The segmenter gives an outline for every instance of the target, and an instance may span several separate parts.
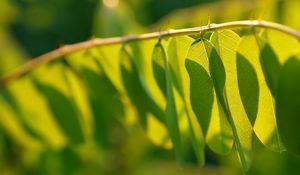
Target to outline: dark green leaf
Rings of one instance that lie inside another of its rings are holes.
[[[78,144],[83,143],[84,139],[83,133],[80,124],[76,110],[76,108],[72,103],[70,99],[69,99],[60,92],[54,88],[48,85],[45,85],[38,82],[35,82],[36,86],[40,92],[44,95],[47,100],[51,110],[57,122],[68,138],[72,145],[73,144]]]
[[[300,94],[300,59],[292,57],[285,63],[283,67],[279,78],[278,91],[276,99],[276,119],[280,136],[283,143],[287,150],[291,152],[296,154],[300,154],[300,124],[299,126],[300,120],[300,99],[298,95]]]
[[[166,83],[165,68],[165,63],[163,58],[160,57],[165,53],[161,53],[162,51],[162,49],[159,49],[160,46],[155,46],[153,53],[152,60],[152,64],[154,76],[160,89],[163,93],[166,98]]]
[[[241,98],[246,111],[249,119],[253,127],[257,116],[258,108],[259,88],[258,79],[257,81],[256,73],[250,62],[241,54],[237,52],[236,64],[237,68],[237,72],[238,82]]]
[[[274,98],[275,95],[276,97],[276,92],[278,84],[278,79],[281,67],[280,63],[276,55],[270,45],[261,39],[257,37],[257,41],[260,48],[260,61],[265,77],[265,79],[271,92]]]

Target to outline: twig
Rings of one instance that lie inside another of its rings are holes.
[[[12,72],[0,78],[0,85],[4,85],[11,81],[16,79],[24,75],[36,67],[40,65],[56,59],[62,58],[62,56],[82,49],[85,49],[96,46],[109,45],[116,44],[138,40],[143,40],[150,39],[167,36],[171,36],[188,35],[197,34],[200,32],[205,33],[203,32],[211,31],[219,29],[230,29],[244,27],[256,27],[269,28],[277,30],[291,35],[300,40],[300,33],[296,30],[286,26],[276,23],[260,20],[246,20],[242,21],[235,21],[217,24],[210,24],[210,25],[191,28],[177,29],[178,30],[173,29],[165,31],[156,32],[137,35],[130,35],[121,37],[103,38],[94,38],[83,42],[67,45],[49,52],[33,59],[32,59]]]

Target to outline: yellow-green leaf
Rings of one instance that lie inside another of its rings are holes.
[[[173,91],[172,77],[171,79],[169,68],[167,56],[164,47],[160,44],[162,43],[157,43],[154,48],[153,52],[153,56],[152,59],[155,64],[153,64],[153,69],[156,80],[159,86],[160,83],[164,84],[159,87],[163,88],[164,87],[163,91],[165,91],[167,102],[166,101],[165,119],[169,132],[170,137],[172,141],[174,148],[176,157],[179,164],[182,165],[183,163],[183,153],[182,149],[181,138],[179,128],[179,123],[178,125],[179,120],[178,115],[176,111],[176,106]]]
[[[244,171],[249,170],[251,161],[252,141],[252,127],[250,122],[248,119],[247,114],[243,106],[239,90],[237,74],[236,59],[235,54],[237,47],[238,43],[240,40],[239,36],[232,31],[228,30],[224,30],[220,31],[217,31],[212,35],[211,40],[216,48],[215,50],[209,42],[205,42],[205,46],[207,51],[212,50],[209,58],[211,75],[215,85],[217,97],[220,99],[220,103],[223,108],[231,126],[237,152]]]
[[[182,36],[180,37],[175,37],[169,40],[168,49],[168,55],[171,75],[172,81],[174,85],[178,91],[184,102],[185,110],[187,114],[189,127],[189,133],[195,152],[199,164],[202,165],[204,164],[204,147],[205,143],[202,130],[197,118],[192,108],[190,97],[190,82],[188,73],[185,67],[185,62],[188,51],[190,46],[194,40],[191,38]]]
[[[151,52],[153,49],[156,41],[155,39],[151,39],[151,40],[129,42],[129,43],[125,45],[127,51],[130,55],[132,59],[136,66],[137,70],[138,71],[141,84],[144,88],[149,97],[161,108],[165,105],[165,99],[162,92],[157,84],[153,75],[152,57]]]
[[[7,88],[11,93],[12,96],[14,96],[15,102],[19,109],[15,109],[14,112],[19,111],[24,119],[24,120],[32,130],[38,134],[42,139],[46,145],[54,149],[58,149],[65,145],[66,139],[57,125],[44,98],[43,97],[34,86],[32,80],[28,77],[24,77],[9,84]],[[47,125],[47,127],[43,126]]]
[[[97,143],[103,147],[107,147],[108,142],[108,138],[109,130],[108,132],[109,121],[112,121],[112,119],[118,119],[124,115],[124,111],[123,106],[120,100],[120,94],[112,82],[108,77],[102,66],[103,62],[99,62],[91,53],[86,53],[81,55],[81,57],[71,57],[69,62],[75,70],[82,78],[87,90],[89,101],[90,106],[93,113],[93,119],[94,137]]]
[[[127,94],[129,97],[132,103],[137,107],[138,113],[139,118],[142,125],[145,127],[147,126],[147,122],[146,115],[149,112],[153,113],[153,115],[158,118],[157,119],[163,123],[164,123],[164,113],[157,105],[151,97],[150,97],[142,84],[136,65],[133,61],[133,59],[129,54],[127,50],[123,47],[120,52],[120,66],[123,84]]]
[[[200,39],[192,44],[189,51],[186,61],[186,67],[189,73],[191,84],[191,91],[190,93],[193,110],[194,110],[206,136],[206,141],[210,149],[217,153],[222,154],[226,154],[231,150],[232,144],[232,136],[230,127],[225,117],[224,112],[216,95],[216,93],[210,73],[209,62],[209,58],[212,51],[205,48],[205,43],[209,41]],[[192,86],[194,81],[194,87]]]
[[[0,89],[0,125],[1,127],[8,135],[10,137],[19,144],[25,147],[26,148],[41,149],[42,146],[40,142],[34,138],[24,129],[22,125],[18,120],[15,115],[16,115],[14,110],[6,101],[3,97],[2,94],[2,89]]]
[[[264,73],[264,69],[262,64],[264,64],[268,61],[262,61],[262,59],[267,59],[270,61],[276,59],[275,55],[269,46],[263,50],[261,52],[265,52],[261,54],[256,40],[255,36],[251,35],[242,38],[238,51],[237,57],[238,67],[239,72],[245,72],[243,73],[239,73],[238,76],[240,91],[244,106],[250,119],[255,119],[253,128],[255,133],[261,142],[268,148],[274,151],[280,152],[284,150],[279,137],[277,127],[275,113],[274,99],[266,81],[266,77]],[[278,67],[277,60],[276,63],[276,67]],[[269,56],[268,53],[272,53]]]
[[[73,88],[67,78],[66,68],[62,64],[54,63],[53,65],[49,65],[45,67],[40,68],[41,70],[35,73],[36,76],[33,81],[39,91],[44,97],[46,99],[50,109],[56,121],[67,137],[69,141],[69,143],[75,145],[84,143],[85,138],[81,123],[82,117],[80,111],[76,103],[75,97],[73,95]],[[43,76],[43,79],[36,77],[43,75],[44,72],[47,72],[47,76]]]
[[[270,29],[266,29],[266,39],[268,43],[276,54],[277,58],[281,65],[283,65],[285,61],[286,61],[292,56],[296,54],[300,51],[300,47],[299,40],[298,40],[293,36],[287,34],[280,31]]]

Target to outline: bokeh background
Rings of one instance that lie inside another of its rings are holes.
[[[172,28],[194,27],[207,24],[209,15],[212,23],[218,23],[228,21],[246,19],[263,19],[278,22],[295,28],[300,29],[299,11],[300,7],[300,0],[242,0],[238,1],[230,0],[46,0],[0,0],[0,75],[4,75],[29,59],[50,51],[63,45],[83,41],[93,37],[106,37],[166,30]],[[27,150],[17,143],[0,127],[0,174],[8,175],[13,174],[49,174],[53,175],[68,174],[149,175],[206,174],[244,174],[241,169],[234,149],[228,156],[221,157],[216,155],[207,148],[206,153],[206,164],[203,168],[198,166],[190,143],[185,144],[186,163],[183,167],[179,167],[176,162],[172,151],[156,146],[149,141],[140,127],[134,126],[126,129],[115,121],[111,121],[109,129],[109,137],[107,149],[89,148],[78,151],[68,148],[61,150],[51,150],[43,151]],[[285,152],[280,154],[269,151],[256,139],[254,139],[254,156],[252,168],[247,174],[279,174],[300,174],[300,158]]]

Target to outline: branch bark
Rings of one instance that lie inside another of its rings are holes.
[[[15,70],[0,78],[0,85],[4,85],[24,75],[36,67],[40,65],[48,62],[52,60],[58,59],[67,54],[83,49],[85,49],[96,46],[109,45],[130,42],[130,41],[143,40],[157,38],[166,36],[170,36],[189,35],[196,34],[201,32],[203,33],[220,29],[229,29],[245,27],[254,27],[269,28],[283,32],[293,36],[299,40],[300,40],[300,32],[296,30],[286,26],[276,23],[260,20],[245,20],[241,21],[236,21],[228,22],[217,24],[212,24],[204,26],[196,27],[192,28],[176,29],[172,29],[165,31],[158,32],[148,33],[137,35],[130,35],[121,37],[103,38],[94,38],[83,42],[72,44],[66,45],[54,50],[44,54],[31,60],[19,67]]]

